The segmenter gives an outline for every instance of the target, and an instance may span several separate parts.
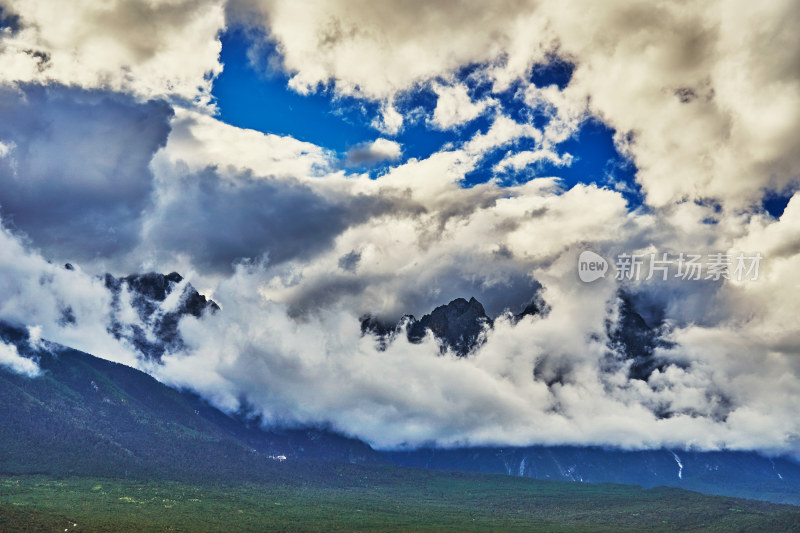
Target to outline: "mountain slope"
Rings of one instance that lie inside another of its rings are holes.
[[[140,371],[52,343],[42,347],[31,347],[25,330],[0,323],[0,338],[16,347],[22,355],[38,358],[41,375],[33,378],[0,368],[0,471],[8,473],[30,473],[112,475],[150,475],[184,478],[239,476],[247,479],[273,475],[272,464],[279,457],[379,463],[379,456],[364,443],[320,430],[295,430],[265,431],[241,418],[229,417],[195,396],[166,386]]]
[[[427,449],[379,454],[363,442],[317,428],[278,428],[264,430],[256,417],[226,415],[193,393],[171,389],[142,372],[52,343],[30,341],[27,330],[0,322],[0,340],[12,344],[21,355],[38,362],[43,374],[32,379],[0,365],[0,472],[103,475],[154,475],[181,478],[227,477],[259,480],[276,474],[275,463],[285,458],[371,464],[390,462],[403,466],[492,473],[571,481],[632,483],[647,486],[671,485],[705,492],[757,498],[800,504],[800,466],[789,458],[769,459],[753,452],[687,452],[679,450],[625,451],[586,447],[467,448],[450,450]],[[118,285],[117,294],[130,297],[143,322],[156,325],[171,313],[176,327],[167,326],[164,342],[180,342],[176,325],[181,316],[217,312],[217,306],[201,296],[177,275],[146,274],[106,282]],[[482,330],[492,324],[478,301],[458,299],[407,325],[405,335],[431,332],[444,345],[465,356],[480,342]],[[616,329],[611,332],[611,348],[644,378],[661,363],[654,358],[655,347],[664,345],[656,328],[651,328],[631,305],[622,305]],[[381,324],[367,319],[362,327],[389,342],[403,330],[392,327],[374,331]],[[533,304],[520,315],[540,313],[541,307]]]
[[[718,451],[703,452],[665,449],[631,451],[585,446],[533,446],[503,448],[481,447],[443,450],[430,448],[408,451],[383,452],[383,456],[396,465],[450,471],[493,473],[540,479],[561,480],[583,483],[620,483],[641,485],[645,487],[672,486],[712,494],[761,499],[770,501],[800,505],[800,463],[785,457],[768,458],[754,452]]]

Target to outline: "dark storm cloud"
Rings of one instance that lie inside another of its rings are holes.
[[[19,16],[0,5],[0,34],[7,33],[13,35],[21,29],[21,21]]]
[[[178,173],[163,184],[166,189],[158,191],[161,198],[156,209],[150,213],[145,241],[147,248],[189,255],[196,268],[221,273],[231,272],[234,263],[243,260],[260,260],[263,256],[272,265],[295,259],[307,259],[328,248],[336,236],[349,227],[397,207],[387,200],[360,195],[329,199],[294,178],[255,177],[247,172],[228,178],[220,176],[214,167],[195,173]]]
[[[466,264],[455,264],[432,273],[427,269],[410,270],[406,273],[366,273],[346,270],[304,282],[303,286],[297,288],[287,303],[290,316],[304,316],[329,306],[336,301],[353,299],[359,313],[374,314],[389,322],[397,322],[404,314],[413,314],[418,317],[454,299],[475,297],[482,303],[490,316],[495,317],[508,310],[517,313],[533,300],[541,285],[532,279],[526,270],[506,261],[495,261],[488,272],[476,273],[467,260]],[[377,287],[383,287],[392,300],[392,305],[378,310],[357,303],[365,291]],[[340,263],[351,256],[353,252],[340,258]],[[431,285],[437,287],[436,291],[429,290]]]
[[[128,96],[97,90],[88,91],[60,86],[23,85],[19,87],[0,87],[0,141],[4,146],[0,159],[0,203],[5,223],[23,232],[49,257],[79,261],[112,256],[130,249],[137,244],[140,236],[141,213],[149,203],[153,186],[153,176],[148,167],[152,156],[166,142],[172,110],[166,103],[154,101],[140,103]]]
[[[339,268],[343,270],[348,272],[355,273],[359,262],[361,258],[361,253],[354,250],[339,258],[338,264]]]

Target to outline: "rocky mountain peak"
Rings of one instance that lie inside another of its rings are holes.
[[[163,305],[166,300],[180,285],[185,279],[175,271],[166,275],[154,272],[141,274],[135,274],[119,278],[106,273],[104,280],[106,286],[112,294],[112,307],[115,312],[108,330],[117,338],[126,338],[142,353],[148,357],[159,358],[168,350],[179,349],[184,345],[179,333],[178,325],[181,318],[188,315],[199,318],[206,312],[214,314],[220,307],[213,301],[200,294],[190,283],[184,284],[178,305],[166,310]],[[120,298],[124,287],[130,294],[130,302],[141,321],[137,324],[123,324],[119,318],[121,302]]]
[[[627,360],[632,360],[629,375],[632,379],[638,379],[646,381],[655,370],[663,370],[665,362],[656,357],[656,348],[671,348],[673,344],[661,337],[660,324],[651,327],[636,310],[632,299],[629,295],[621,294],[618,319],[615,325],[608,323],[609,348]]]
[[[441,341],[443,350],[450,348],[460,356],[464,356],[482,343],[481,336],[486,326],[492,327],[493,321],[486,315],[483,305],[473,297],[468,301],[463,298],[458,298],[445,305],[437,307],[429,314],[424,315],[419,321],[410,322],[407,327],[408,340],[412,342],[420,342],[429,330]]]
[[[404,315],[397,324],[392,324],[368,315],[361,318],[361,328],[363,333],[369,333],[378,337],[381,348],[385,348],[392,339],[405,328],[409,342],[420,343],[430,330],[440,343],[441,351],[445,352],[449,349],[464,357],[482,343],[482,333],[487,326],[492,327],[493,321],[486,313],[482,304],[473,297],[468,300],[461,298],[454,299],[450,303],[436,307],[430,314],[426,314],[419,321],[412,315]]]

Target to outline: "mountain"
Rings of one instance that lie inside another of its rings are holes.
[[[0,473],[44,473],[58,475],[145,476],[172,477],[184,479],[211,478],[259,479],[275,475],[274,464],[283,460],[293,461],[298,459],[380,464],[383,459],[366,444],[322,429],[261,429],[257,420],[227,415],[193,394],[173,389],[140,371],[53,343],[44,341],[32,342],[26,329],[0,322],[0,340],[15,347],[21,356],[37,360],[42,375],[29,377],[0,368]]]
[[[191,392],[172,389],[140,371],[50,342],[31,339],[26,328],[0,321],[0,340],[13,346],[21,356],[37,362],[42,374],[32,378],[0,366],[0,472],[20,474],[86,475],[259,480],[281,475],[279,464],[306,461],[341,462],[371,465],[392,464],[440,470],[469,471],[578,482],[613,482],[651,486],[668,485],[709,493],[800,504],[800,465],[789,457],[768,458],[753,452],[660,450],[634,451],[573,446],[494,447],[376,452],[368,444],[322,428],[263,428],[259,419],[246,413],[225,414]],[[143,326],[136,330],[118,320],[116,331],[153,359],[182,344],[177,325],[181,317],[221,312],[219,306],[201,295],[178,274],[147,274],[119,278],[105,276],[106,285],[117,300],[114,306],[131,305]],[[361,328],[390,343],[401,332],[415,343],[430,331],[443,347],[466,357],[482,340],[483,331],[494,324],[477,299],[457,299],[438,307],[418,321],[410,316],[391,326],[366,317]],[[651,327],[635,309],[634,301],[622,299],[617,322],[609,326],[609,353],[629,366],[632,379],[644,379],[663,363],[656,358],[657,347],[669,348],[657,323]],[[544,303],[533,303],[513,319],[547,312]]]
[[[469,472],[499,473],[544,479],[557,479],[570,481],[631,483],[646,486],[676,486],[708,493],[758,498],[800,505],[800,464],[788,457],[769,458],[754,452],[689,452],[681,450],[658,450],[630,451],[592,447],[559,446],[535,447],[497,447],[445,449],[432,448],[383,453],[383,457],[396,465]],[[460,298],[438,308],[418,321],[409,314],[396,325],[388,325],[369,316],[362,318],[362,333],[376,336],[384,347],[405,330],[409,342],[418,342],[430,331],[444,350],[449,349],[464,357],[481,344],[483,330],[494,326],[478,300]],[[608,351],[606,364],[611,371],[627,367],[629,378],[646,381],[655,370],[663,370],[668,363],[658,356],[658,349],[667,350],[675,346],[664,338],[661,323],[650,325],[636,309],[636,301],[631,295],[620,293],[617,321],[607,321]],[[534,378],[552,385],[563,379],[563,372],[547,356],[540,358],[534,370]],[[517,322],[525,316],[546,313],[546,304],[535,301],[514,317]],[[724,418],[729,404],[722,397],[718,417]],[[673,416],[671,411],[656,413],[662,417]]]
[[[769,458],[754,452],[724,451],[705,452],[661,449],[633,451],[586,446],[533,446],[501,448],[484,447],[449,449],[425,449],[383,452],[382,456],[395,465],[439,470],[504,474],[529,478],[572,481],[582,483],[619,483],[639,485],[645,487],[670,486],[711,494],[750,498],[800,505],[800,463],[788,457]]]
[[[486,314],[483,305],[473,297],[468,301],[462,298],[455,299],[446,305],[438,306],[429,314],[424,315],[418,322],[413,316],[408,319],[407,330],[408,337],[411,342],[421,342],[429,330],[434,336],[442,341],[443,346],[449,347],[459,355],[463,357],[476,347],[482,343],[481,335],[486,327],[492,327],[493,322]]]
[[[0,473],[184,479],[189,481],[277,479],[288,474],[281,464],[312,462],[376,465],[389,464],[438,470],[505,474],[531,478],[591,483],[613,482],[646,486],[671,486],[714,494],[763,499],[776,502],[800,504],[800,464],[786,457],[768,458],[752,452],[689,452],[681,450],[630,451],[576,446],[539,446],[516,448],[471,448],[376,452],[364,442],[318,428],[262,428],[257,418],[223,413],[193,393],[172,389],[138,370],[46,341],[32,341],[26,329],[0,322],[0,340],[15,347],[21,355],[37,361],[42,374],[32,378],[0,366]]]
[[[410,343],[420,343],[430,331],[439,342],[442,353],[449,349],[463,357],[482,344],[484,329],[493,327],[493,321],[486,313],[482,304],[473,297],[468,301],[463,298],[457,298],[445,305],[438,306],[430,313],[418,320],[412,315],[405,315],[398,324],[391,326],[370,316],[363,317],[361,323],[362,333],[370,333],[377,336],[383,348],[396,335],[404,330]]]
[[[177,271],[166,275],[153,272],[117,278],[108,273],[104,277],[105,286],[111,292],[113,314],[108,330],[118,339],[126,338],[136,349],[148,358],[158,359],[168,350],[180,350],[184,346],[178,330],[178,324],[181,318],[188,315],[199,318],[205,313],[216,313],[220,307],[213,301],[198,293],[190,283],[182,284],[183,278]],[[123,299],[137,312],[140,323],[126,323],[121,319]]]
[[[449,349],[464,358],[484,342],[483,332],[494,325],[494,320],[487,315],[482,304],[472,296],[469,300],[458,298],[438,307],[418,320],[412,315],[404,315],[395,325],[366,314],[361,319],[362,334],[373,334],[378,340],[379,346],[383,349],[404,331],[409,342],[418,343],[430,332],[439,343],[442,353]],[[633,379],[647,380],[654,370],[664,368],[665,362],[658,359],[655,354],[656,348],[669,348],[673,345],[662,338],[660,326],[651,327],[636,310],[632,298],[625,294],[620,294],[619,316],[616,322],[607,321],[608,346],[611,363],[629,364],[629,376]],[[535,299],[511,318],[516,322],[527,316],[541,315],[547,308],[545,303]]]
[[[651,327],[635,309],[633,300],[629,295],[620,294],[619,316],[616,324],[612,327],[611,322],[607,323],[607,332],[609,339],[609,346],[613,352],[622,355],[623,360],[630,361],[629,374],[630,379],[637,379],[646,381],[655,370],[664,370],[665,362],[658,359],[655,354],[657,348],[670,348],[674,345],[662,338],[659,327]]]

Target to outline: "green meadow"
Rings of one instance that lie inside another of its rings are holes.
[[[647,490],[632,486],[601,484],[597,485],[524,479],[504,476],[448,473],[389,467],[326,466],[302,464],[295,478],[281,476],[280,481],[229,485],[218,481],[190,483],[185,482],[77,477],[0,476],[0,531],[92,531],[103,532],[148,531],[287,531],[720,531],[800,531],[800,508],[696,493],[675,489],[659,488]]]

